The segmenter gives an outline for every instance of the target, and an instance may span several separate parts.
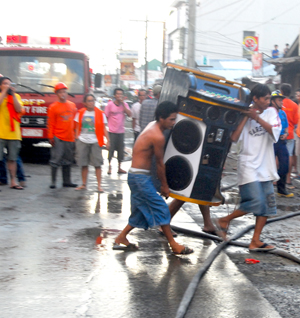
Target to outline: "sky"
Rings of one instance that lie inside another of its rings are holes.
[[[48,3],[35,0],[15,0],[13,14],[6,14],[1,16],[1,28],[0,35],[6,42],[6,35],[21,35],[30,37],[41,38],[48,36],[71,37],[71,49],[86,53],[90,58],[90,65],[94,72],[108,73],[115,72],[119,66],[119,62],[116,57],[120,49],[127,50],[137,50],[139,54],[139,61],[136,66],[144,64],[145,48],[145,22],[136,22],[130,20],[145,20],[147,16],[149,21],[161,21],[148,23],[148,61],[155,59],[162,60],[163,24],[160,22],[165,21],[170,11],[170,5],[175,0],[153,0],[149,1],[143,0],[86,0],[81,2],[66,0],[52,0]]]

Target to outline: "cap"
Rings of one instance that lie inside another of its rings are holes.
[[[58,82],[60,83],[56,84],[54,88],[55,92],[56,92],[61,89],[68,89],[68,87],[62,82]]]
[[[281,90],[275,90],[277,91],[273,91],[271,95],[271,100],[277,98],[283,98],[281,99],[287,98],[279,91]]]
[[[162,86],[160,85],[156,85],[153,89],[153,94],[154,96],[160,93],[162,88]]]

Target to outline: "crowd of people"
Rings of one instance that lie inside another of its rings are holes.
[[[51,175],[50,189],[56,188],[57,168],[62,167],[63,187],[73,187],[77,190],[87,190],[89,166],[94,166],[99,193],[103,192],[101,185],[101,166],[103,162],[102,150],[104,145],[108,151],[108,176],[113,172],[111,162],[114,152],[117,151],[117,174],[127,174],[121,167],[124,151],[125,118],[133,116],[132,126],[134,133],[134,142],[131,167],[128,172],[128,183],[131,190],[131,214],[127,225],[116,239],[113,248],[117,250],[136,250],[138,247],[128,241],[127,234],[136,227],[147,229],[153,227],[160,227],[159,232],[166,236],[173,253],[178,254],[188,254],[194,252],[190,248],[177,243],[174,238],[176,234],[171,230],[170,223],[171,219],[185,202],[175,199],[168,206],[159,194],[169,198],[170,190],[167,184],[163,159],[166,139],[164,132],[174,126],[179,107],[171,102],[158,103],[162,87],[157,84],[153,89],[153,96],[149,96],[147,91],[143,89],[139,90],[138,95],[139,100],[130,108],[124,101],[124,91],[120,88],[115,89],[114,98],[103,111],[95,107],[95,98],[93,94],[85,94],[83,102],[85,107],[77,111],[75,104],[67,100],[67,86],[63,83],[58,83],[54,89],[58,101],[50,105],[48,112],[48,138],[52,146],[50,159]],[[261,233],[268,217],[276,214],[276,202],[274,188],[276,183],[278,196],[290,198],[294,195],[287,191],[293,188],[292,179],[292,171],[300,178],[297,168],[297,158],[300,154],[300,125],[299,121],[300,89],[296,93],[296,102],[290,98],[292,89],[290,84],[282,84],[279,90],[271,93],[267,85],[257,84],[251,91],[252,103],[237,128],[231,136],[232,142],[239,142],[238,169],[238,181],[241,199],[239,207],[230,214],[213,222],[210,217],[209,206],[199,206],[204,222],[203,231],[212,234],[217,234],[225,239],[231,220],[251,212],[256,216],[255,230],[249,247],[249,251],[269,251],[276,247],[260,240]],[[12,86],[10,78],[0,77],[0,178],[8,167],[11,189],[23,190],[25,185],[24,174],[19,154],[21,143],[20,119],[24,112],[21,99]],[[71,181],[71,167],[75,159],[81,170],[82,182],[79,186]],[[8,180],[3,178],[0,184],[6,184]],[[7,153],[4,158],[4,148]],[[17,177],[20,183],[15,182]]]

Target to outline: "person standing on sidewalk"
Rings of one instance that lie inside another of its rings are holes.
[[[140,125],[140,110],[142,102],[147,98],[147,91],[144,89],[140,89],[138,92],[138,102],[134,103],[132,107],[132,126],[134,133],[134,142],[135,142],[141,130]]]
[[[161,183],[161,194],[167,198],[169,195],[169,189],[166,178],[165,167],[163,160],[165,141],[164,130],[171,129],[174,125],[178,110],[178,107],[173,103],[167,101],[162,103],[156,108],[155,115],[156,121],[149,124],[145,130],[141,134],[137,140],[133,148],[132,163],[128,176],[128,182],[131,192],[131,214],[127,225],[115,240],[113,250],[136,250],[137,246],[128,241],[127,236],[135,227],[146,229],[153,227],[161,226],[174,254],[191,254],[193,250],[177,243],[173,238],[170,225],[170,214],[168,206],[164,200],[157,192],[153,183],[150,171],[152,162],[152,157],[155,156],[158,177]]]
[[[288,193],[286,189],[286,178],[289,168],[289,154],[286,145],[286,139],[288,135],[288,122],[287,117],[285,113],[282,109],[283,100],[286,96],[283,96],[279,90],[275,91],[271,94],[271,104],[278,112],[281,121],[282,127],[278,141],[274,145],[275,156],[278,158],[278,174],[280,178],[277,182],[277,188],[278,196],[282,196],[288,198],[294,197],[294,193]]]
[[[121,163],[124,157],[124,142],[125,126],[124,126],[126,115],[131,117],[131,111],[127,103],[123,101],[124,97],[124,90],[120,88],[116,88],[114,91],[115,100],[108,103],[104,111],[108,121],[109,134],[110,142],[110,147],[108,155],[109,166],[108,173],[110,175],[112,171],[111,166],[111,162],[114,152],[117,151],[118,155],[118,174],[124,174],[128,173],[121,168]]]
[[[4,157],[4,148],[7,148],[8,153],[7,158],[7,165],[10,175],[10,188],[17,190],[23,190],[22,186],[16,183],[17,160],[21,146],[21,139],[22,141],[20,124],[21,122],[21,117],[24,111],[23,104],[20,96],[15,93],[15,89],[12,85],[10,78],[1,75],[0,80],[0,161],[2,161]]]
[[[51,157],[49,162],[51,167],[51,183],[50,188],[52,189],[56,188],[56,183],[57,167],[62,166],[63,187],[75,187],[78,185],[71,182],[71,166],[74,161],[75,139],[75,128],[74,119],[77,109],[74,103],[67,100],[67,86],[61,82],[55,85],[54,89],[58,99],[59,100],[49,106],[48,115],[48,135],[49,141],[52,146],[51,151]]]
[[[253,213],[256,217],[256,222],[252,239],[249,245],[249,251],[268,251],[274,249],[275,247],[261,241],[260,236],[268,217],[276,214],[276,201],[274,191],[273,182],[279,179],[275,160],[273,144],[278,141],[281,129],[281,122],[277,112],[274,107],[269,107],[270,103],[271,92],[267,85],[258,84],[252,89],[250,97],[252,98],[253,104],[248,111],[245,112],[245,116],[231,136],[232,141],[240,143],[238,158],[238,182],[241,198],[240,207],[227,216],[216,220],[216,224],[219,228],[219,232],[222,237],[226,239],[226,232],[231,221],[248,213]]]
[[[289,127],[288,128],[288,135],[286,139],[287,144],[286,145],[287,148],[289,153],[289,169],[286,180],[288,186],[292,185],[291,178],[291,174],[292,168],[295,164],[293,159],[295,151],[295,145],[294,134],[295,126],[297,125],[299,116],[298,113],[298,105],[289,98],[291,94],[291,89],[292,91],[291,85],[287,83],[283,83],[280,88],[281,94],[285,96],[283,103],[282,110],[286,113]]]
[[[103,193],[104,192],[101,186],[101,165],[103,164],[102,149],[104,145],[104,137],[106,137],[106,149],[109,150],[109,137],[105,126],[106,122],[106,118],[104,112],[95,107],[95,97],[91,94],[85,94],[83,102],[86,107],[79,110],[75,117],[76,127],[76,137],[77,164],[81,167],[82,177],[82,185],[76,188],[75,190],[85,190],[87,185],[88,169],[89,164],[94,166],[98,187],[98,193]]]

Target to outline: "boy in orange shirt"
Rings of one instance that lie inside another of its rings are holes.
[[[71,182],[71,165],[74,159],[75,139],[75,132],[74,119],[77,109],[74,103],[67,100],[67,86],[63,83],[58,83],[55,87],[55,92],[58,98],[58,101],[50,105],[48,112],[48,135],[49,141],[52,146],[50,163],[51,169],[51,183],[50,188],[52,189],[56,188],[56,176],[58,167],[62,165],[63,187],[75,187],[78,185]]]

